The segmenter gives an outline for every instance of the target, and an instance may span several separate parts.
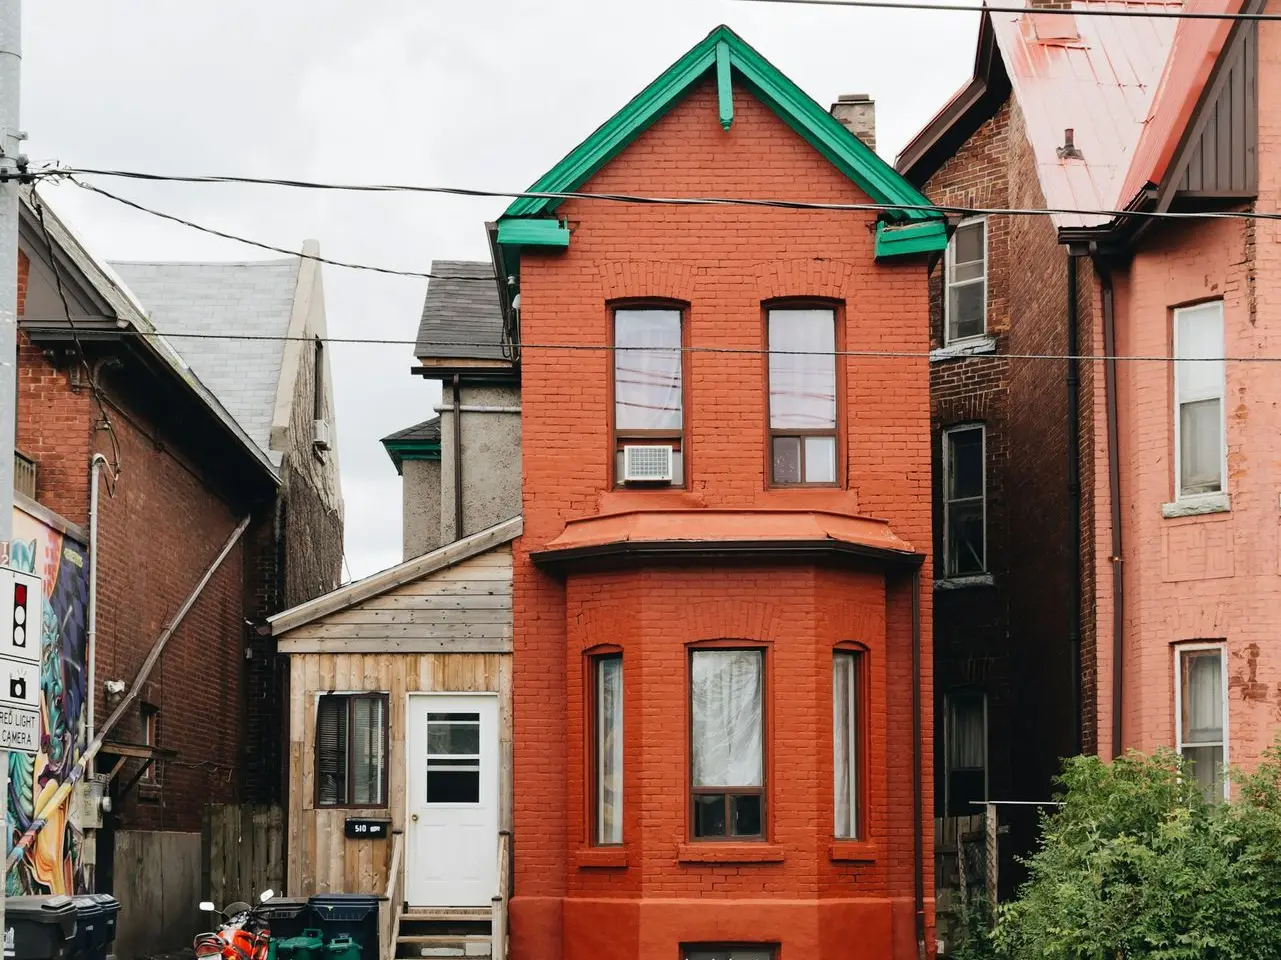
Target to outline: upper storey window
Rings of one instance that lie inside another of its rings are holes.
[[[958,227],[946,249],[945,344],[986,335],[986,222],[982,219],[965,221]]]
[[[837,448],[836,314],[831,307],[787,307],[768,310],[770,479],[773,485],[834,485],[838,482]]]
[[[680,485],[683,481],[683,426],[682,311],[675,307],[638,306],[614,309],[614,427],[617,480],[622,483]]]

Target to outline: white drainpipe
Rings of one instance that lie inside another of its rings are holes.
[[[87,625],[87,659],[88,663],[87,702],[87,742],[92,742],[95,733],[96,669],[96,626],[99,491],[99,468],[108,464],[104,454],[96,453],[91,459],[91,479],[89,518],[89,571]]]

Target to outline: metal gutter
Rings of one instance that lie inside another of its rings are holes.
[[[919,567],[913,570],[911,579],[912,651],[912,715],[913,759],[913,831],[915,928],[917,939],[919,960],[926,960],[926,922],[924,884],[925,859],[923,831],[924,827],[923,806],[923,737],[921,681],[922,677],[921,594],[921,576]]]

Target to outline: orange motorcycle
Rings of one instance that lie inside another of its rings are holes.
[[[257,907],[241,902],[229,904],[219,911],[212,902],[206,901],[199,904],[202,911],[218,913],[223,921],[215,931],[198,934],[192,943],[196,960],[268,960],[271,935],[267,923],[259,911],[274,895],[274,891],[268,890],[261,895]]]

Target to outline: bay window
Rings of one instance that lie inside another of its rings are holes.
[[[839,650],[833,656],[833,712],[835,837],[842,839],[856,839],[860,838],[859,767],[861,741],[862,675],[863,654],[858,651]]]
[[[692,835],[696,838],[764,838],[764,727],[763,718],[764,652],[758,649],[707,648],[692,650],[690,660],[691,695]]]
[[[770,457],[770,481],[777,485],[835,485],[838,480],[836,337],[836,316],[833,308],[771,308],[767,313]]]
[[[622,844],[623,840],[622,818],[623,800],[623,671],[621,655],[594,656],[590,661],[592,668],[593,702],[594,843],[598,845]]]

